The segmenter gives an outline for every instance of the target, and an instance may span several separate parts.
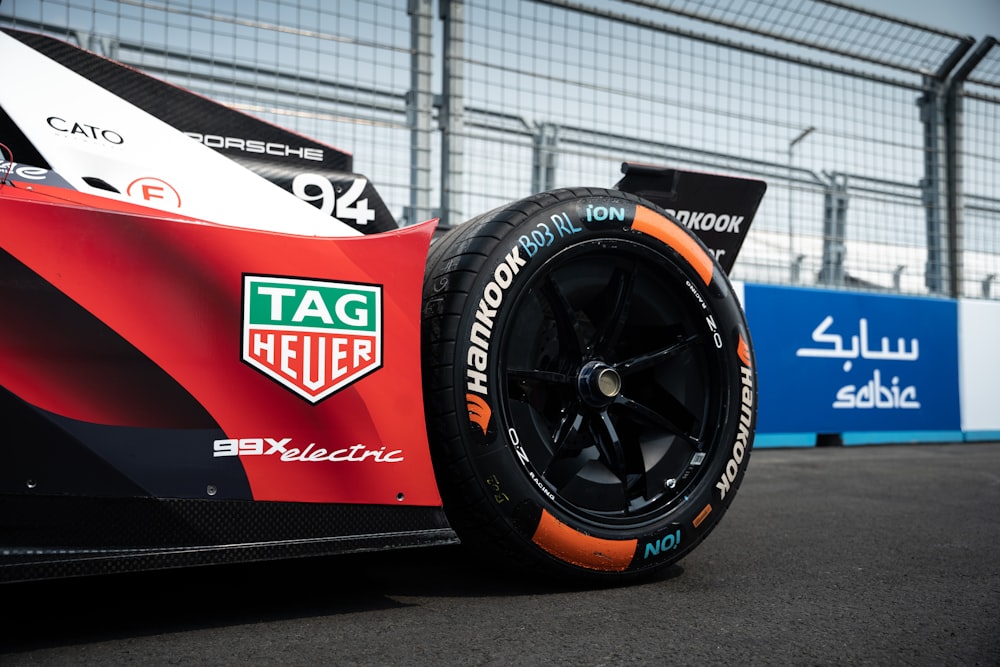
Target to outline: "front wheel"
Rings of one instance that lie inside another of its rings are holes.
[[[424,283],[422,332],[426,415],[436,473],[449,520],[464,542],[522,567],[579,578],[620,580],[652,572],[676,561],[700,542],[717,523],[732,500],[748,461],[756,417],[756,381],[747,323],[725,275],[702,244],[652,204],[626,193],[588,189],[546,192],[485,214],[453,230],[432,248]]]

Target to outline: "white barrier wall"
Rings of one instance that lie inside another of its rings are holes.
[[[959,335],[960,382],[962,429],[967,439],[1000,439],[1000,303],[994,301],[960,300],[958,313]]]

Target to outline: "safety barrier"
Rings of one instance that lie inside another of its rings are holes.
[[[1000,394],[1000,353],[994,333],[1000,328],[1000,304],[981,300],[955,300],[753,284],[740,286],[754,343],[759,380],[759,409],[757,446],[799,446],[1000,439],[1000,413],[995,400]]]

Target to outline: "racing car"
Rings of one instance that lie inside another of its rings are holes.
[[[717,525],[743,481],[755,433],[757,381],[750,332],[728,275],[766,188],[760,180],[625,162],[614,186],[565,188],[533,194],[443,230],[432,220],[400,227],[368,177],[354,172],[351,154],[269,123],[50,36],[7,28],[0,31],[0,59],[7,64],[0,101],[0,582],[463,543],[486,562],[529,574],[605,583],[626,582],[655,573],[691,552]]]

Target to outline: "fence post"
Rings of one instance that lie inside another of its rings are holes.
[[[410,18],[411,57],[410,86],[407,96],[407,122],[410,128],[410,200],[405,222],[411,224],[435,217],[430,204],[431,183],[431,143],[433,108],[433,94],[431,81],[433,64],[432,25],[433,16],[432,0],[409,0],[408,11]]]
[[[965,226],[964,222],[963,149],[963,85],[977,66],[998,43],[995,37],[987,37],[969,56],[949,79],[945,86],[944,101],[946,157],[945,171],[947,182],[947,208],[951,291],[954,298],[961,298],[965,279],[963,252]],[[997,275],[989,273],[981,284],[981,297],[990,298],[990,285]]]
[[[555,179],[558,157],[559,127],[551,123],[538,123],[533,137],[532,172],[532,194],[553,189],[555,185]]]
[[[818,279],[819,284],[836,287],[843,287],[845,280],[844,264],[846,249],[846,231],[848,202],[847,187],[847,176],[842,174],[832,174],[824,196],[822,265]]]
[[[920,182],[922,201],[925,213],[927,256],[925,268],[925,285],[931,294],[943,294],[945,290],[944,268],[945,262],[945,248],[948,236],[942,222],[941,189],[946,180],[942,176],[942,164],[941,155],[944,150],[940,130],[942,123],[940,84],[936,79],[924,77],[925,91],[916,101],[920,111],[920,119],[923,126],[923,141],[924,175]]]
[[[464,219],[458,204],[458,196],[461,190],[463,178],[464,90],[464,8],[462,0],[440,0],[440,16],[444,23],[443,70],[442,84],[443,90],[439,116],[441,135],[441,223],[444,228],[458,224]]]

